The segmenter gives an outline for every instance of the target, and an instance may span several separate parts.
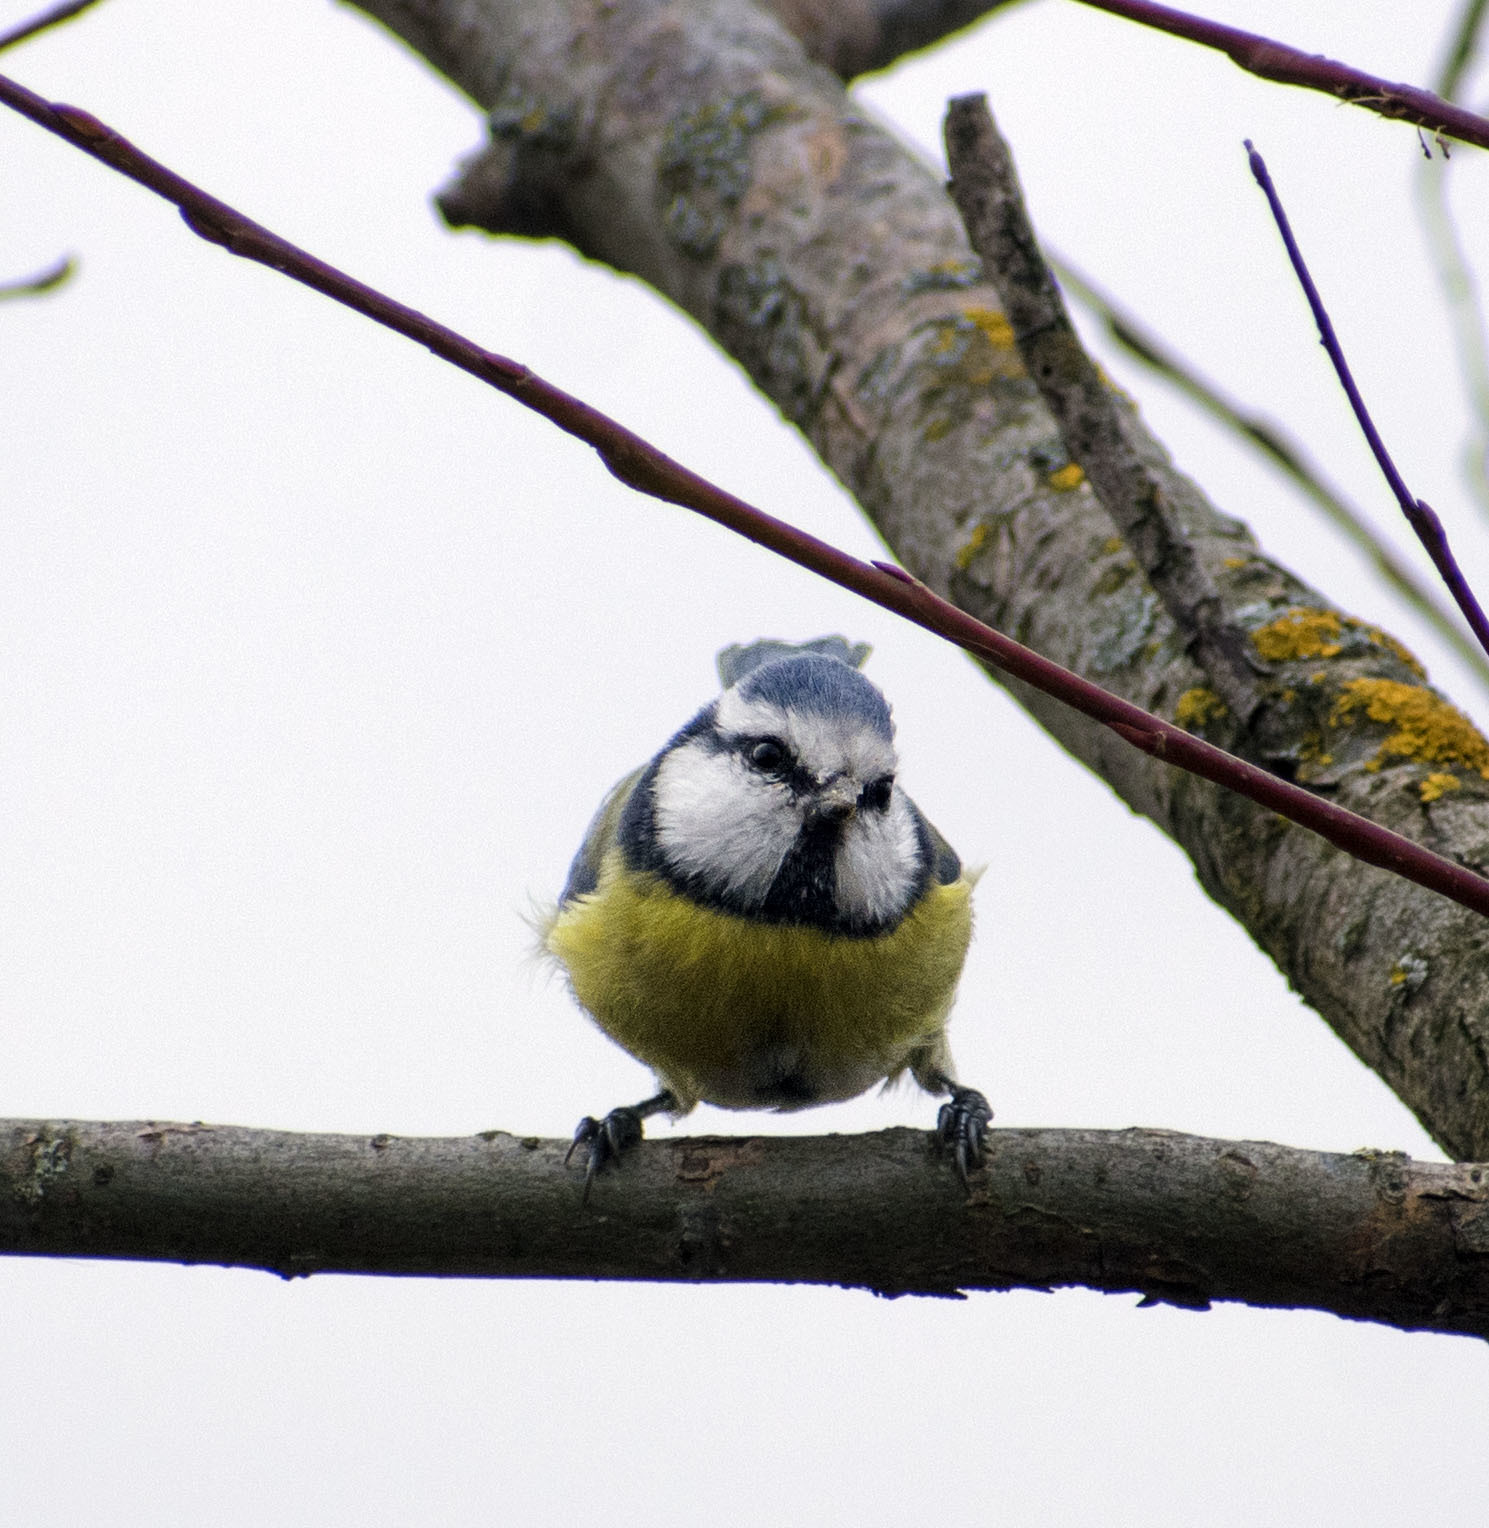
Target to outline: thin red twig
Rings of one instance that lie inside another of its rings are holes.
[[[1489,654],[1489,621],[1450,549],[1441,519],[1429,504],[1413,496],[1383,442],[1354,379],[1329,316],[1303,256],[1265,162],[1248,139],[1245,143],[1251,170],[1266,197],[1292,265],[1313,314],[1323,344],[1367,442],[1404,515],[1422,543],[1481,646]]]
[[[1489,148],[1489,121],[1418,86],[1395,83],[1316,54],[1311,54],[1265,37],[1187,13],[1149,0],[1080,0],[1085,4],[1225,53],[1240,67],[1269,81],[1322,91],[1346,102],[1484,148]]]
[[[230,252],[271,267],[425,346],[436,355],[523,403],[596,450],[609,471],[632,488],[685,507],[943,637],[1110,728],[1132,746],[1225,787],[1312,831],[1355,858],[1389,870],[1483,915],[1489,915],[1489,880],[1408,839],[1263,770],[1110,693],[972,618],[895,565],[859,560],[716,487],[605,415],[534,374],[528,367],[479,346],[440,323],[389,298],[284,240],[147,156],[97,119],[76,107],[51,103],[0,74],[0,102],[178,206],[191,229]]]

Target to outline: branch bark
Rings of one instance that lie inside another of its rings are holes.
[[[304,1276],[314,1273],[835,1284],[899,1295],[1078,1285],[1202,1310],[1213,1300],[1321,1310],[1402,1327],[1489,1337],[1489,1166],[1420,1164],[1396,1154],[1331,1155],[1256,1142],[1229,1142],[1158,1131],[995,1130],[968,1197],[926,1133],[899,1128],[867,1136],[684,1138],[645,1143],[597,1183],[588,1208],[580,1204],[580,1173],[562,1166],[567,1143],[491,1133],[453,1139],[312,1135],[194,1124],[0,1121],[0,1253],[204,1263]]]
[[[850,489],[908,569],[971,613],[1136,703],[1174,718],[1478,870],[1489,863],[1489,744],[1426,683],[1414,658],[1375,625],[1352,619],[1262,554],[1243,526],[1214,510],[1119,400],[1133,445],[1152,470],[1225,609],[1272,671],[1266,700],[1244,730],[1225,707],[1077,470],[1019,362],[995,292],[983,280],[945,190],[806,56],[774,16],[741,0],[546,0],[362,0],[362,7],[408,40],[490,113],[492,139],[442,201],[451,221],[503,232],[562,234],[587,256],[641,276],[693,315],[741,363]],[[1059,741],[1185,847],[1207,891],[1237,916],[1295,985],[1455,1157],[1489,1157],[1489,1028],[1479,996],[1489,987],[1489,923],[1360,865],[1264,813],[1123,747],[1097,727],[1013,681],[1015,696]]]

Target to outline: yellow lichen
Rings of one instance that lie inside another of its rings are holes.
[[[1398,963],[1391,970],[1388,976],[1389,983],[1394,986],[1404,985],[1408,978],[1408,972]]]
[[[1232,570],[1240,569],[1248,565],[1250,559],[1246,557],[1236,556],[1225,558],[1222,565],[1227,569]]]
[[[1013,349],[1015,345],[1014,333],[1006,317],[996,310],[984,307],[970,307],[965,310],[965,316],[980,329],[994,347],[1006,350]]]
[[[1338,655],[1342,649],[1341,641],[1342,627],[1341,618],[1334,612],[1315,609],[1295,609],[1288,612],[1252,633],[1252,641],[1260,657],[1266,662],[1281,662]]]
[[[1412,672],[1422,678],[1426,678],[1426,670],[1417,658],[1396,638],[1376,627],[1366,627],[1366,634],[1372,642],[1387,649]]]
[[[973,529],[967,541],[956,553],[955,562],[960,570],[966,571],[986,541],[989,534],[987,524],[979,523]]]
[[[1185,691],[1179,698],[1175,710],[1175,723],[1187,730],[1204,727],[1213,719],[1225,714],[1227,708],[1222,700],[1212,691],[1203,687],[1195,687]]]
[[[1461,781],[1453,775],[1441,772],[1434,772],[1426,777],[1419,785],[1419,795],[1425,805],[1440,798],[1447,792],[1461,788]]]
[[[1081,467],[1075,463],[1070,463],[1048,475],[1046,480],[1049,486],[1057,491],[1063,492],[1075,489],[1085,480],[1085,475]]]
[[[1108,538],[1103,544],[1101,551],[1101,555],[1113,555],[1123,550],[1126,544],[1120,535],[1115,535]]]
[[[928,422],[924,431],[924,439],[928,442],[935,442],[945,437],[952,429],[952,421],[944,417],[939,417]]]
[[[1463,714],[1425,688],[1385,679],[1361,678],[1348,682],[1335,702],[1330,723],[1340,727],[1361,711],[1371,721],[1392,728],[1366,768],[1378,769],[1391,757],[1427,763],[1457,766],[1474,771],[1489,780],[1489,743]]]

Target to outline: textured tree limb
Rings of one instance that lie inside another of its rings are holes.
[[[1160,477],[1129,440],[1111,389],[1083,347],[1030,224],[1011,153],[994,122],[985,97],[979,93],[952,99],[943,126],[951,178],[948,188],[985,273],[996,289],[1024,365],[1054,419],[1072,461],[1081,468],[1177,629],[1189,640],[1193,656],[1232,715],[1247,725],[1263,700],[1258,678],[1263,667],[1222,599]]]
[[[854,494],[907,569],[978,618],[1151,711],[1178,718],[1469,866],[1489,859],[1489,743],[1424,683],[1419,665],[1376,625],[1351,619],[1261,553],[1243,526],[1215,511],[1123,405],[1139,451],[1154,465],[1212,579],[1273,675],[1271,700],[1243,738],[1080,476],[1021,366],[995,293],[982,280],[945,189],[805,57],[775,19],[737,0],[660,4],[631,0],[363,0],[362,6],[408,40],[491,114],[492,140],[441,202],[449,218],[496,231],[560,230],[586,255],[642,277],[695,317],[745,368]],[[1098,727],[1013,680],[1008,688],[1058,740],[1185,847],[1207,891],[1237,916],[1293,983],[1455,1157],[1489,1158],[1489,925],[1353,863],[1242,802],[1146,761]]]
[[[288,1277],[330,1272],[395,1275],[824,1283],[900,1295],[1076,1285],[1199,1309],[1214,1301],[1321,1310],[1404,1328],[1489,1336],[1489,1166],[1420,1164],[1397,1154],[1336,1155],[1156,1131],[995,1130],[968,1197],[926,1133],[901,1128],[862,1136],[683,1138],[644,1143],[598,1183],[588,1207],[581,1206],[581,1175],[562,1166],[567,1142],[518,1138],[496,1131],[455,1139],[315,1135],[192,1124],[7,1121],[0,1123],[0,1253],[198,1263],[263,1269]]]
[[[1376,569],[1382,578],[1394,589],[1479,678],[1489,685],[1489,661],[1436,591],[1376,532],[1361,509],[1333,486],[1302,444],[1284,425],[1231,396],[1201,372],[1144,321],[1061,256],[1051,255],[1048,260],[1062,288],[1100,324],[1111,342],[1180,392],[1185,398],[1258,451],[1280,471]]]

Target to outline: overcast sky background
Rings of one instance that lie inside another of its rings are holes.
[[[714,693],[713,652],[736,639],[840,632],[875,644],[869,671],[895,705],[906,784],[967,860],[988,865],[953,1037],[962,1076],[990,1094],[1002,1125],[1153,1126],[1345,1151],[1371,1146],[1439,1157],[1410,1114],[1293,995],[1166,840],[1073,764],[955,650],[721,532],[622,488],[579,445],[405,341],[188,235],[172,209],[19,118],[0,112],[0,277],[77,253],[81,275],[51,299],[0,307],[5,382],[0,665],[0,1116],[210,1120],[307,1130],[456,1135],[491,1127],[557,1137],[650,1084],[529,960],[528,909],[554,893],[598,797]],[[288,1284],[247,1271],[0,1260],[0,1525],[104,1514],[116,1525],[683,1522],[789,1524],[1407,1525],[1482,1517],[1489,1357],[1477,1343],[1228,1307],[1202,1316],[1079,1292],[888,1302],[852,1292],[313,1278]],[[1039,0],[857,89],[858,96],[934,157],[946,96],[985,88],[1014,148],[1039,229],[1215,376],[1288,422],[1394,537],[1393,512],[1318,348],[1240,147],[1250,135],[1267,156],[1379,422],[1413,488],[1440,509],[1481,592],[1489,588],[1489,535],[1456,470],[1465,418],[1409,190],[1420,150],[1413,130],[1245,76],[1227,62],[1076,5]],[[311,0],[115,1],[0,60],[0,70],[97,114],[156,156],[287,236],[577,392],[731,490],[863,556],[880,552],[850,501],[724,356],[655,295],[562,249],[445,233],[428,197],[480,135],[475,110],[357,12]],[[1347,609],[1389,625],[1482,722],[1487,695],[1276,478],[1119,358],[1106,361],[1184,467],[1282,559]],[[1427,83],[1453,7],[1435,0],[1214,0],[1206,11],[1395,78]],[[934,1101],[909,1091],[783,1121],[700,1109],[678,1131],[859,1130],[934,1120]],[[1486,159],[1463,148],[1452,168],[1466,243],[1489,248]]]

